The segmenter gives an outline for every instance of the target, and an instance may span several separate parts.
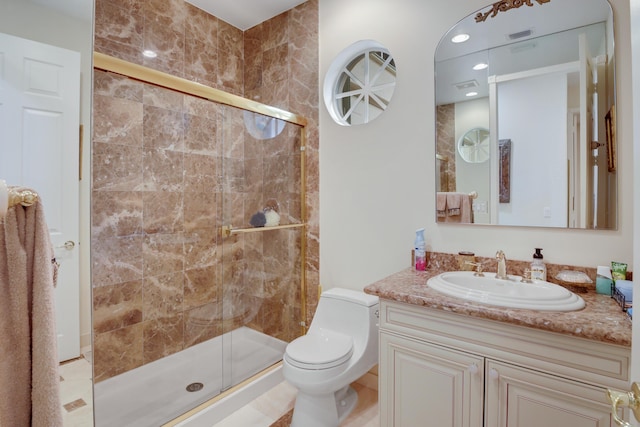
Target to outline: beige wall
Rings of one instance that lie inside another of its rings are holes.
[[[436,224],[435,214],[434,103],[434,53],[441,36],[460,19],[487,4],[486,0],[437,0],[426,2],[400,0],[392,2],[364,0],[320,0],[320,77],[322,81],[334,56],[351,43],[363,39],[374,39],[386,46],[396,60],[398,81],[395,94],[386,112],[373,122],[365,126],[343,127],[334,123],[324,108],[320,109],[321,154],[320,193],[322,241],[320,262],[322,266],[320,281],[324,287],[343,286],[358,289],[410,265],[410,253],[415,229],[425,226],[428,249],[456,254],[459,250],[470,250],[481,256],[493,256],[497,249],[503,249],[510,259],[529,260],[534,247],[543,247],[547,262],[594,267],[618,260],[632,264],[632,180],[633,176],[632,149],[632,130],[630,53],[629,4],[627,0],[612,0],[615,24],[618,90],[619,170],[619,227],[617,231],[592,231],[484,226],[460,226]]]

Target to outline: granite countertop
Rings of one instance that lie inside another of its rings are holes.
[[[445,295],[427,286],[428,279],[442,272],[442,270],[415,271],[412,267],[369,285],[363,290],[367,293],[378,296],[383,299],[418,305],[468,316],[482,318],[574,336],[597,341],[631,347],[632,323],[628,316],[610,296],[598,294],[593,291],[579,294],[587,304],[584,309],[571,312],[556,312],[506,308],[477,303]]]

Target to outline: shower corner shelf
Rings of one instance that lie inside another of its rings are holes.
[[[302,228],[306,226],[306,223],[293,223],[295,224],[290,224],[275,226],[260,227],[242,228],[234,228],[230,225],[224,226],[221,227],[221,233],[223,237],[228,237],[232,235],[238,234],[242,234],[267,231],[274,230],[291,229],[296,228]]]

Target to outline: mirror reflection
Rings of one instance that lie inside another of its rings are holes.
[[[458,153],[463,160],[468,163],[483,163],[489,159],[490,149],[490,134],[488,129],[482,128],[473,128],[465,133],[458,142],[457,147]]]
[[[598,229],[615,229],[617,225],[614,40],[612,10],[607,0],[552,0],[522,3],[520,7],[493,12],[494,6],[490,5],[464,18],[443,36],[435,53],[436,91],[436,193],[478,194],[472,201],[472,223],[483,224]]]

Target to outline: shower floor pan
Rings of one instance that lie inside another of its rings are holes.
[[[95,427],[133,426],[138,427],[157,427],[186,412],[220,393],[223,383],[223,366],[227,369],[231,364],[231,372],[224,375],[231,378],[231,384],[235,385],[281,360],[288,343],[266,335],[246,327],[241,327],[224,335],[193,346],[180,352],[95,384],[94,389]],[[202,383],[202,389],[194,392],[187,391],[187,387],[195,383]],[[231,345],[231,350],[223,354],[222,345],[223,339],[226,345]],[[224,357],[222,364],[219,357]]]

